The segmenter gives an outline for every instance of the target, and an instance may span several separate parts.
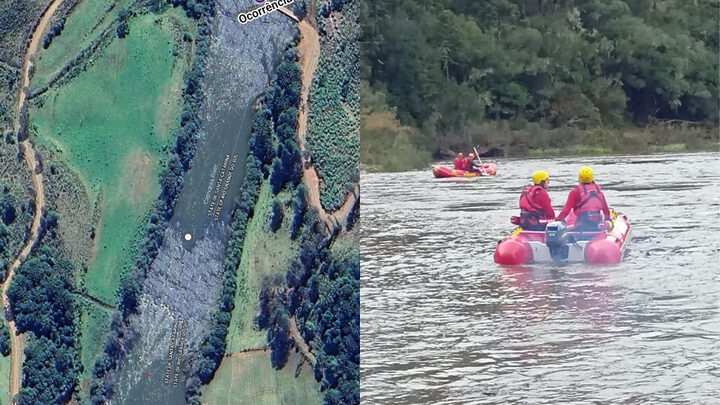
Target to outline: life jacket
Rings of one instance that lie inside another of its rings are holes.
[[[464,159],[459,157],[454,160],[454,169],[459,170],[464,170],[465,166]]]
[[[521,217],[534,217],[538,218],[545,215],[545,210],[534,201],[538,192],[544,188],[539,185],[528,185],[523,188],[519,201],[519,207],[521,211]]]
[[[575,214],[580,218],[580,214],[586,213],[590,213],[594,214],[602,212],[603,208],[603,203],[602,192],[600,188],[596,183],[592,182],[593,183],[582,183],[577,185],[576,188],[580,194],[581,202],[573,208]]]
[[[467,157],[463,159],[463,170],[470,171],[474,169],[474,167],[472,163],[472,159],[471,159],[468,157]]]

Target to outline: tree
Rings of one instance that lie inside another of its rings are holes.
[[[280,227],[283,220],[284,212],[282,204],[276,199],[274,199],[272,205],[272,209],[269,223],[269,227],[272,232],[276,232]]]
[[[0,354],[5,357],[9,355],[11,350],[10,341],[10,334],[8,329],[4,322],[0,326]]]

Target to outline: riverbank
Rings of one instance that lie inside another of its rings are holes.
[[[395,127],[398,121],[387,120],[380,126],[377,122],[360,127],[367,130],[360,135],[363,137],[361,159],[366,172],[394,172],[425,168],[431,160],[444,161],[451,160],[457,152],[471,153],[473,145],[483,145],[478,148],[480,153],[493,150],[499,153],[493,157],[519,158],[618,155],[638,155],[659,153],[714,152],[720,150],[720,128],[695,126],[685,123],[668,123],[642,127],[580,129],[574,128],[545,129],[529,125],[522,129],[505,128],[503,123],[492,124],[467,137],[449,137],[444,145],[431,145],[419,130],[406,127]],[[374,136],[378,130],[384,133],[402,133],[403,137],[396,137],[386,146],[387,138]]]

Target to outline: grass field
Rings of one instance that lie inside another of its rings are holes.
[[[314,380],[312,369],[306,362],[302,367],[297,377],[295,376],[297,367],[303,356],[292,352],[285,367],[280,370],[274,370],[270,364],[269,352],[258,351],[245,353],[237,357],[224,358],[212,381],[205,389],[202,396],[202,404],[219,405],[249,404],[258,405],[301,404],[306,405],[321,404],[323,400],[318,384]]]
[[[83,370],[81,379],[89,379],[92,375],[92,371],[94,363],[103,348],[106,336],[106,332],[110,319],[110,313],[96,304],[87,301],[79,300],[78,302],[83,304],[80,317],[80,322],[79,326],[80,332],[80,340],[81,350],[80,361],[83,367]]]
[[[253,319],[257,313],[257,306],[260,288],[264,277],[278,273],[284,274],[290,261],[296,254],[297,246],[289,237],[289,227],[291,211],[286,208],[283,224],[277,232],[273,233],[268,228],[268,220],[273,199],[268,183],[264,182],[262,186],[255,209],[255,215],[249,223],[244,245],[243,255],[238,269],[237,288],[235,304],[229,328],[228,344],[226,352],[231,353],[244,349],[260,347],[266,344],[266,332],[253,330]],[[290,192],[285,191],[278,194],[275,198],[284,203],[291,199]]]
[[[43,96],[43,105],[30,111],[31,124],[36,128],[36,140],[55,150],[80,177],[92,201],[99,199],[100,223],[97,227],[92,256],[84,282],[88,293],[110,304],[114,304],[117,285],[123,270],[133,263],[132,249],[144,218],[159,193],[157,176],[165,155],[163,147],[170,142],[169,135],[176,122],[186,58],[173,56],[177,25],[176,10],[170,10],[168,15],[140,15],[130,22],[130,34],[124,39],[115,39],[94,61],[93,65],[67,85],[52,89]]]
[[[9,404],[9,384],[10,362],[10,356],[4,357],[0,355],[0,404]]]
[[[115,3],[102,0],[82,0],[67,18],[61,34],[53,39],[51,46],[47,49],[40,48],[37,55],[39,59],[36,63],[37,68],[33,77],[32,89],[42,86],[63,66],[65,62],[73,58],[80,51],[88,46],[97,35],[114,21],[119,11],[127,7],[131,0],[121,0],[108,12],[109,4]]]
[[[9,404],[9,384],[10,362],[10,355],[5,357],[0,354],[0,404]],[[0,311],[0,321],[7,326],[4,315],[4,311]]]

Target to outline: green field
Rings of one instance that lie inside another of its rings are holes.
[[[49,48],[43,50],[41,46],[38,50],[36,68],[31,88],[35,89],[43,85],[69,60],[75,57],[80,51],[88,46],[97,35],[114,21],[118,12],[126,7],[130,0],[120,0],[110,11],[106,12],[111,2],[100,0],[82,0],[73,10],[66,20],[61,35],[55,37]]]
[[[30,110],[31,125],[35,127],[36,141],[54,149],[80,177],[92,201],[99,200],[100,222],[97,227],[92,255],[84,281],[89,294],[114,305],[117,286],[123,270],[133,263],[132,250],[145,216],[160,192],[157,177],[166,153],[162,149],[171,141],[169,135],[175,124],[181,101],[182,76],[186,65],[181,53],[177,60],[173,51],[178,40],[176,10],[171,10],[165,15],[141,15],[130,21],[130,35],[123,39],[115,39],[101,54],[95,55],[94,64],[67,85],[52,89],[42,96],[42,106]]]
[[[9,384],[10,362],[10,355],[5,357],[0,354],[0,405],[5,404],[9,404]],[[4,316],[4,311],[0,311],[0,321],[7,326]]]
[[[0,357],[0,404],[9,404],[9,383],[10,361],[10,356],[5,357],[1,356]]]
[[[306,405],[321,404],[323,400],[318,384],[314,380],[312,369],[309,364],[305,363],[296,378],[296,368],[302,358],[298,353],[291,353],[285,368],[275,371],[270,364],[269,352],[258,351],[243,354],[238,357],[224,358],[212,381],[205,389],[202,396],[202,404],[222,405],[247,404],[259,405],[300,404]]]
[[[273,199],[268,182],[263,182],[255,209],[255,214],[248,224],[244,245],[242,258],[238,269],[237,288],[235,304],[228,332],[228,340],[226,352],[231,353],[244,349],[260,347],[266,345],[266,332],[253,330],[253,319],[257,313],[257,305],[260,290],[264,277],[278,273],[284,274],[290,261],[296,254],[297,246],[289,237],[289,227],[291,210],[286,209],[282,227],[274,234],[268,228],[268,220]],[[275,198],[284,203],[291,199],[290,192],[285,191],[278,194]],[[265,254],[258,252],[270,252]]]
[[[81,353],[80,360],[83,370],[81,379],[91,379],[93,366],[95,361],[102,350],[106,337],[106,332],[110,319],[110,314],[107,310],[87,301],[79,301],[83,302],[79,324]]]

